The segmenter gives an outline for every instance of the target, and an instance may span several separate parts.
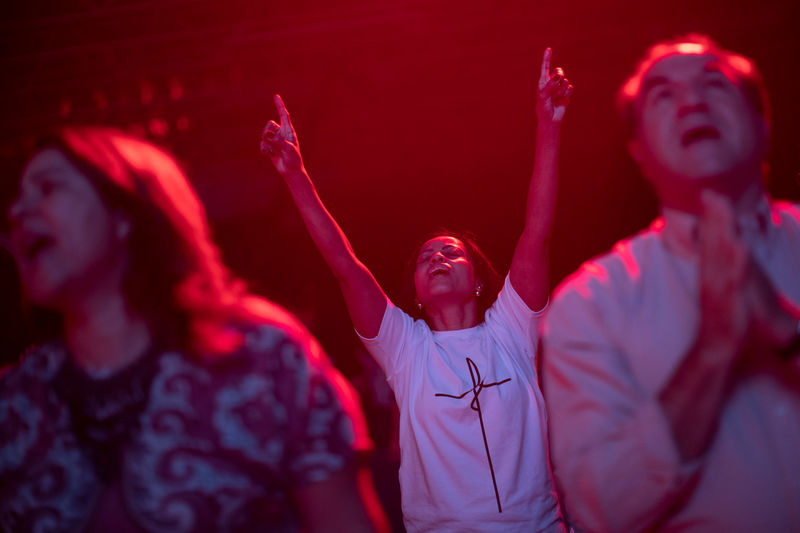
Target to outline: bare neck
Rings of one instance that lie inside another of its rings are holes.
[[[693,182],[689,180],[681,181],[673,181],[668,189],[657,189],[660,201],[663,206],[697,215],[702,212],[701,194],[704,189],[708,188],[728,198],[737,213],[747,213],[756,209],[765,193],[763,183],[759,173],[749,173],[748,178],[709,180],[704,183]]]
[[[67,346],[76,364],[86,372],[97,377],[105,377],[114,373],[129,365],[144,354],[151,342],[151,331],[143,317],[131,312],[122,294],[118,292],[110,295],[97,296],[84,300],[79,307],[64,313],[64,329]]]
[[[731,198],[734,210],[739,213],[750,213],[756,211],[760,204],[765,194],[765,190],[762,182],[759,180],[753,182],[749,187],[743,190],[740,194],[733,198]]]
[[[470,300],[469,302],[459,305],[435,306],[427,308],[427,316],[433,330],[438,331],[448,331],[471,328],[478,324],[477,307],[475,300]]]

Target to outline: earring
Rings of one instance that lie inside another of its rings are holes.
[[[418,310],[422,311],[423,305],[421,302],[417,302],[417,305],[416,303]]]
[[[479,285],[475,287],[474,293],[476,297],[480,297],[482,287],[483,286]]]

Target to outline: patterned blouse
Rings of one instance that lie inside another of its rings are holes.
[[[0,375],[0,528],[10,531],[151,531],[155,532],[244,531],[297,531],[299,522],[291,500],[292,489],[324,479],[370,445],[357,397],[308,333],[293,323],[277,323],[244,328],[245,346],[236,353],[207,361],[175,352],[153,351],[108,379],[92,379],[74,365],[62,342],[49,343],[29,350],[18,365]]]

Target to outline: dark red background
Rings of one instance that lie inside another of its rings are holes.
[[[626,155],[620,124],[613,111],[614,93],[649,43],[690,31],[706,32],[728,47],[754,58],[763,71],[775,110],[771,189],[776,196],[799,198],[800,42],[796,1],[560,2],[494,2],[426,0],[261,1],[119,1],[38,2],[33,6],[4,7],[0,27],[0,156],[3,209],[13,193],[22,161],[39,130],[64,122],[105,123],[138,132],[171,149],[185,165],[204,202],[227,263],[255,289],[301,314],[345,370],[354,339],[337,287],[308,238],[278,176],[258,151],[259,132],[267,119],[275,117],[270,95],[280,91],[292,113],[309,169],[326,203],[389,295],[398,297],[401,268],[418,236],[440,225],[475,231],[500,270],[506,270],[521,226],[535,131],[534,94],[542,50],[549,45],[576,88],[564,127],[557,220],[552,247],[553,285],[585,259],[610,248],[614,241],[645,226],[657,212],[653,196]],[[6,253],[3,268],[5,358],[13,356],[25,340],[19,333],[13,269]]]

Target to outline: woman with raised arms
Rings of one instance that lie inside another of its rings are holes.
[[[385,372],[400,408],[401,488],[404,522],[409,532],[428,531],[565,531],[548,462],[546,415],[536,369],[538,323],[548,301],[548,248],[554,213],[560,128],[572,89],[560,68],[550,73],[550,50],[545,50],[538,84],[535,162],[528,194],[524,229],[514,251],[510,271],[501,287],[493,278],[491,265],[470,239],[453,234],[439,234],[424,242],[417,252],[413,277],[417,308],[406,313],[391,302],[366,266],[358,259],[343,232],[322,203],[304,167],[297,137],[282,99],[274,96],[281,123],[270,121],[263,131],[261,147],[286,183],[311,236],[338,281],[357,333]]]

